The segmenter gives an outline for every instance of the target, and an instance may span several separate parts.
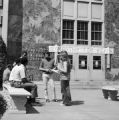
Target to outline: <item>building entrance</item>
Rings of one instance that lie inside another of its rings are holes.
[[[94,54],[74,54],[73,57],[73,62],[71,74],[71,79],[74,80],[86,81],[93,80],[104,80],[105,78],[105,64],[104,60],[105,62],[105,58],[104,56],[106,55]]]

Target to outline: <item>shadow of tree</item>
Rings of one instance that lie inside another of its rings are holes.
[[[42,106],[44,105],[40,103],[35,105],[27,104],[26,105],[26,113],[29,114],[39,114],[39,110],[38,112],[34,107],[35,106]]]

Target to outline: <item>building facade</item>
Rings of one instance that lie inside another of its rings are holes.
[[[51,45],[51,52],[55,52],[54,45],[57,44],[61,48],[68,51],[72,67],[71,74],[71,80],[78,80],[87,82],[92,81],[104,81],[105,79],[112,80],[118,80],[119,76],[119,61],[118,63],[119,58],[118,56],[119,52],[118,31],[119,7],[118,0],[112,1],[114,0],[7,0],[7,3],[4,5],[9,9],[4,11],[5,18],[3,26],[4,33],[3,37],[8,49],[8,58],[9,58],[8,62],[12,62],[16,58],[20,56],[22,50],[28,50],[29,66],[29,73],[34,75],[35,80],[38,80],[42,77],[38,69],[42,56],[42,52],[49,48],[47,47]],[[5,33],[6,27],[8,29]],[[6,19],[6,24],[4,23]]]
[[[3,0],[0,0],[0,35],[2,35],[2,27],[3,15]]]

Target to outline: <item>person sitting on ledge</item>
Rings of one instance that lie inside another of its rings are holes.
[[[27,102],[33,105],[33,103],[36,103],[35,98],[38,97],[37,90],[37,85],[33,83],[28,81],[26,77],[26,66],[28,62],[28,61],[26,57],[22,57],[24,58],[19,58],[16,62],[16,64],[13,68],[11,72],[9,80],[11,84],[12,87],[20,88],[24,88],[25,89],[31,93],[31,97],[29,99],[28,97],[28,101]]]

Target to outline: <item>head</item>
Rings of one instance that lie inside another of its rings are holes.
[[[64,61],[67,61],[68,59],[68,55],[67,51],[61,51],[60,54],[60,59]]]
[[[27,57],[22,57],[24,58],[21,58],[20,62],[21,60],[21,65],[22,63],[25,67],[28,63],[28,61]]]
[[[22,52],[21,56],[24,57],[24,56],[27,57],[27,51],[22,51]]]
[[[20,58],[17,59],[16,58],[13,64],[13,68],[15,65],[19,65],[21,62]]]
[[[10,64],[8,64],[7,67],[9,70],[12,70],[12,65]]]
[[[50,58],[50,52],[45,52],[44,55],[45,58]]]

